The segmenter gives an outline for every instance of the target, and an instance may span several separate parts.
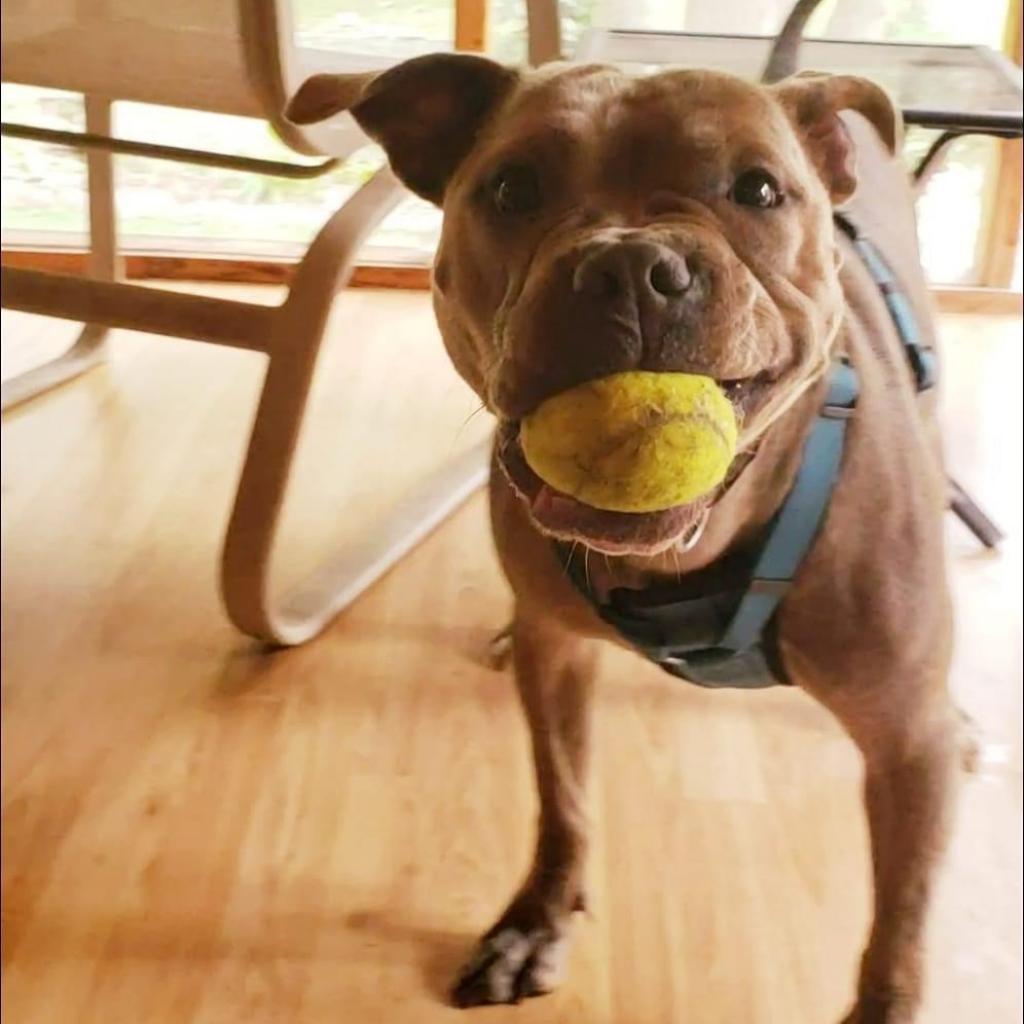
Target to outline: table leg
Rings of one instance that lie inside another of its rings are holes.
[[[949,481],[950,497],[950,508],[986,548],[996,549],[1005,536],[1000,529],[965,490],[951,477]]]
[[[933,142],[914,170],[913,175],[915,190],[920,194],[924,189],[930,177],[941,165],[949,146],[960,137],[962,133],[955,131],[943,131]]]

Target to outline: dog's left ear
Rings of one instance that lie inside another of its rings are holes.
[[[440,205],[450,178],[474,145],[479,134],[518,81],[518,73],[485,58],[469,54],[452,53],[427,55],[411,59],[380,74],[318,74],[305,82],[286,107],[285,116],[298,125],[322,120],[347,109],[369,136],[382,145],[396,174],[407,186],[423,198]]]
[[[771,90],[794,124],[834,203],[841,203],[852,195],[857,185],[855,145],[838,114],[843,110],[855,110],[872,124],[891,153],[897,152],[902,140],[902,117],[885,90],[868,80],[852,76],[834,76],[813,72],[804,72],[772,86]]]

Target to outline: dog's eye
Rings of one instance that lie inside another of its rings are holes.
[[[777,182],[768,172],[760,169],[752,169],[744,172],[736,179],[730,192],[730,197],[736,204],[764,209],[776,207],[782,203],[784,196]]]
[[[506,165],[491,179],[490,188],[491,199],[496,210],[500,213],[508,216],[535,213],[541,205],[541,193],[539,179],[533,168],[520,164]]]

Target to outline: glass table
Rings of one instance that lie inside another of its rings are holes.
[[[941,130],[1019,137],[1023,134],[1021,71],[1003,55],[983,46],[876,42],[806,39],[800,46],[800,66],[829,73],[859,75],[874,80],[888,90],[902,108],[906,124]],[[581,61],[602,61],[649,73],[669,64],[714,68],[748,78],[760,77],[774,37],[592,29],[582,38],[574,59]]]

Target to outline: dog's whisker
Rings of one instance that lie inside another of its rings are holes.
[[[482,412],[486,411],[486,405],[482,402],[466,416],[456,431],[452,441],[452,447],[461,439],[463,433],[470,423]]]
[[[571,542],[569,552],[562,567],[563,575],[567,577],[570,575],[570,567],[576,551],[579,542],[575,540]]]

